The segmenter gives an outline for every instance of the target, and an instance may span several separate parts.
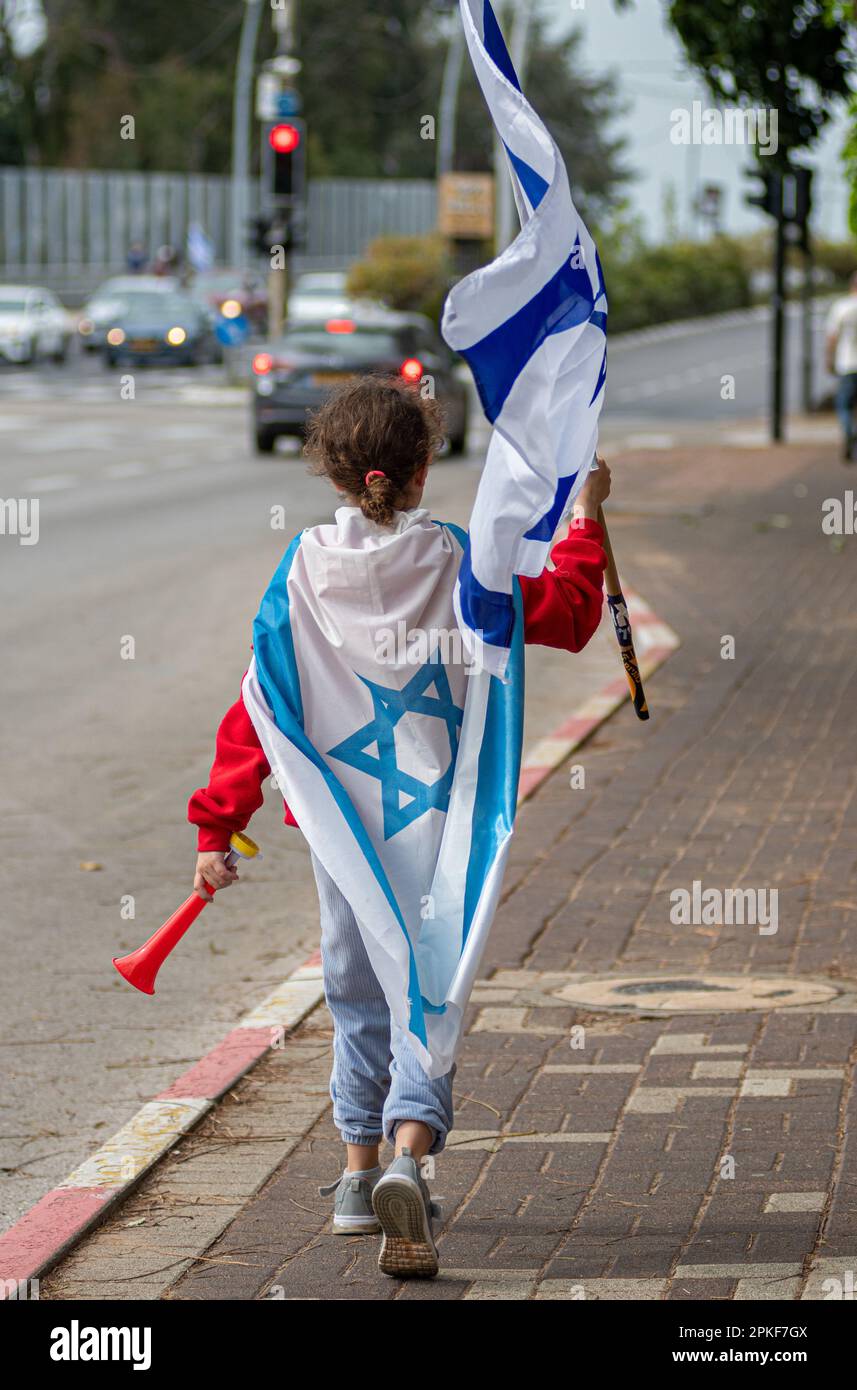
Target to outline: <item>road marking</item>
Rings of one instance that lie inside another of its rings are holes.
[[[76,475],[68,474],[58,474],[34,478],[26,481],[24,485],[25,492],[43,492],[60,490],[74,485],[79,481]]]
[[[131,462],[114,464],[103,470],[102,477],[116,480],[144,475],[150,471],[145,463]]]

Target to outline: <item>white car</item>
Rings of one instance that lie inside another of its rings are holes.
[[[346,315],[353,304],[346,291],[346,272],[306,272],[296,277],[288,305],[288,317],[290,322],[321,323],[330,319]]]
[[[52,291],[36,287],[0,285],[0,358],[12,363],[28,364],[45,357],[61,363],[65,358],[72,333],[72,323],[69,315]]]

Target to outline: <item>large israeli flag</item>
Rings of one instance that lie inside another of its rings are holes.
[[[304,530],[290,545],[263,599],[254,627],[254,657],[242,687],[243,700],[280,787],[309,845],[354,910],[369,957],[396,1023],[406,1031],[423,1067],[431,1077],[446,1074],[454,1060],[466,1005],[498,900],[515,810],[520,761],[523,697],[522,622],[518,623],[506,683],[466,664],[452,600],[466,538],[457,528],[437,523],[422,509],[398,513],[391,529],[378,527],[352,506],[336,512],[336,523]]]
[[[501,677],[507,669],[514,625],[513,576],[540,574],[557,527],[593,465],[606,373],[606,296],[597,249],[573,204],[566,169],[557,145],[523,94],[489,0],[459,0],[465,33],[475,70],[506,153],[522,227],[514,242],[493,261],[456,284],[447,299],[442,327],[447,343],[469,361],[485,413],[494,427],[474,508],[455,604],[467,642],[488,669]]]

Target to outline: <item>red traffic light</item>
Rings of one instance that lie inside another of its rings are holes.
[[[400,373],[408,383],[416,383],[420,381],[423,373],[423,365],[417,358],[409,358],[404,361],[400,368]]]
[[[301,144],[301,132],[296,126],[287,123],[275,125],[271,129],[268,137],[271,148],[279,154],[290,154]]]

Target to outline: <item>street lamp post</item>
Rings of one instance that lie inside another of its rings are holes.
[[[495,137],[495,225],[496,247],[498,254],[511,243],[514,233],[513,190],[509,172],[508,156],[501,141]],[[517,0],[515,7],[509,47],[511,60],[520,81],[524,80],[531,23],[534,7],[534,0]]]
[[[235,75],[233,108],[231,189],[228,251],[230,263],[235,266],[240,265],[243,257],[243,237],[249,210],[247,199],[250,163],[249,156],[251,121],[251,99],[255,51],[262,11],[262,0],[245,0],[245,10],[242,24]]]

